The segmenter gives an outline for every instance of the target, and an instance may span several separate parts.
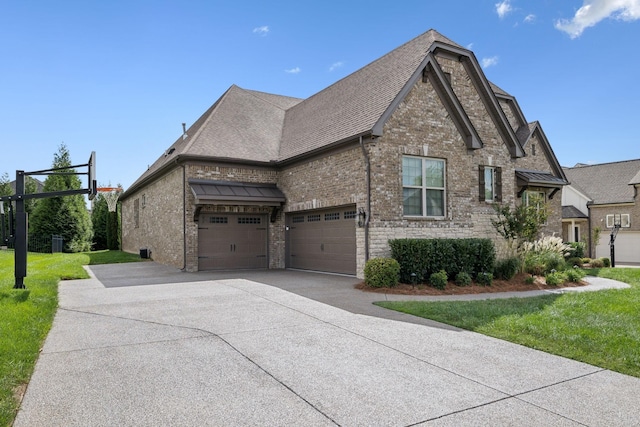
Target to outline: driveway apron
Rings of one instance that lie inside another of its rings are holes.
[[[625,426],[640,425],[640,379],[436,323],[399,321],[412,316],[387,317],[363,312],[364,303],[353,288],[357,278],[298,272],[260,272],[200,274],[169,272],[153,263],[142,266],[91,266],[92,278],[60,283],[60,305],[18,414],[14,426],[149,426],[170,425],[193,426],[333,426],[459,426],[464,425]],[[337,307],[311,298],[324,290],[344,301]],[[293,292],[307,287],[307,297]],[[280,287],[267,283],[279,279]]]

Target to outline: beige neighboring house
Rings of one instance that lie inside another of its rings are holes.
[[[432,29],[305,100],[232,86],[122,194],[122,243],[125,251],[149,250],[156,261],[189,271],[261,268],[294,268],[362,276],[366,259],[390,255],[389,238],[493,238],[501,252],[504,244],[491,224],[494,202],[516,205],[541,196],[552,206],[546,232],[561,233],[561,188],[568,182],[539,123],[527,121],[514,97],[488,81],[473,53]]]
[[[588,243],[590,257],[610,257],[610,236],[617,214],[621,223],[615,242],[615,264],[640,264],[640,202],[638,193],[640,189],[640,159],[592,165],[579,164],[571,168],[563,168],[570,185],[564,187],[562,196],[563,228],[563,237],[565,241],[583,241]],[[600,237],[598,242],[593,241],[594,230],[600,229]]]

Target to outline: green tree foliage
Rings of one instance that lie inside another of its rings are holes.
[[[94,232],[93,241],[93,249],[100,250],[108,249],[107,236],[107,232],[108,208],[106,200],[102,196],[97,196],[93,202],[91,217]]]
[[[0,178],[0,196],[6,196],[12,194],[9,177],[6,171]],[[8,220],[9,206],[9,202],[2,202],[5,214],[3,223],[0,223],[0,227],[6,234],[5,238],[8,235],[8,227],[9,223]],[[0,245],[4,245],[6,242],[0,242]],[[0,230],[0,236],[2,236],[2,232]]]
[[[546,222],[548,217],[548,206],[542,201],[535,201],[532,196],[529,204],[521,203],[514,210],[508,205],[493,204],[497,216],[496,220],[492,219],[491,222],[494,227],[500,236],[507,240],[510,248],[519,252],[522,246],[526,242],[534,242],[539,236],[541,228]]]
[[[88,251],[91,247],[93,232],[90,217],[86,207],[84,195],[71,195],[73,196],[51,197],[40,200],[30,218],[30,233],[41,236],[61,235],[64,240],[64,249],[68,252],[75,252]],[[61,170],[48,176],[44,183],[44,192],[48,192],[78,189],[82,188],[81,180],[75,175],[66,175],[62,173],[76,172],[71,166],[70,154],[65,144],[60,144],[57,154],[55,152],[52,168]]]

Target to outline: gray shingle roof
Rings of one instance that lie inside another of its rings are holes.
[[[565,219],[588,218],[588,216],[586,215],[577,208],[575,206],[571,205],[572,206],[562,206],[562,218]]]
[[[633,186],[628,184],[636,183],[640,181],[640,159],[593,165],[588,165],[569,168],[563,168],[568,179],[571,185],[592,199],[594,204],[603,204],[633,202],[634,190]]]

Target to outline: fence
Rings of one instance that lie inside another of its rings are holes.
[[[46,253],[54,253],[63,251],[64,243],[62,236],[56,235],[43,236],[39,235],[33,235],[29,234],[28,237],[27,249],[29,252]],[[14,249],[14,242],[10,240],[7,244],[7,249]]]

